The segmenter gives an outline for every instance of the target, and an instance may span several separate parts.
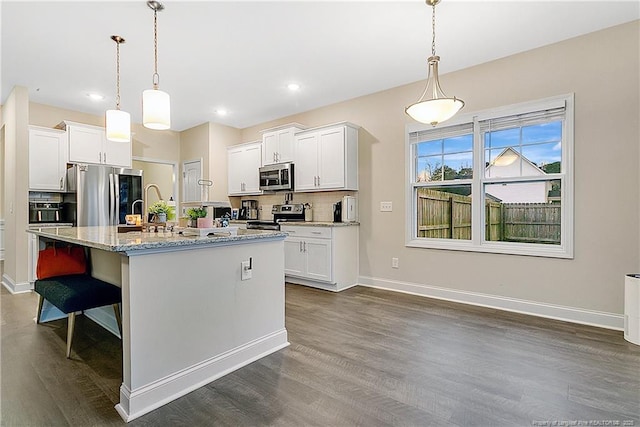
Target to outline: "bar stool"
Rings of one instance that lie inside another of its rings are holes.
[[[41,313],[45,299],[68,316],[67,346],[66,357],[70,359],[71,348],[76,312],[108,305],[113,305],[115,316],[121,336],[122,336],[122,326],[119,305],[122,300],[120,288],[116,286],[95,278],[87,274],[77,274],[75,275],[58,276],[35,281],[34,288],[35,292],[39,294],[39,302],[37,316],[37,323],[40,324]]]

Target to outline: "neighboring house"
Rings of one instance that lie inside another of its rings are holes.
[[[548,194],[551,189],[550,183],[543,181],[540,182],[515,183],[505,184],[489,184],[485,186],[485,192],[505,203],[548,203]],[[511,147],[507,147],[487,166],[485,171],[486,177],[497,178],[497,177],[544,176],[546,173]]]

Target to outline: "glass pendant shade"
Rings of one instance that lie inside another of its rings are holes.
[[[433,56],[428,59],[429,65],[429,72],[426,86],[420,100],[405,109],[406,113],[416,121],[434,126],[453,117],[464,105],[463,101],[454,97],[449,99],[441,89],[438,76],[438,62],[440,58],[437,56]]]
[[[157,89],[150,89],[143,91],[143,125],[149,129],[160,130],[165,130],[170,129],[170,98],[169,94]]]
[[[111,141],[118,142],[130,142],[131,136],[130,128],[131,128],[130,114],[118,109],[113,109],[111,110],[107,110],[105,115],[106,131],[106,138]]]

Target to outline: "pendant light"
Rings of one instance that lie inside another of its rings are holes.
[[[435,55],[435,7],[441,0],[426,0],[426,3],[432,7],[432,50],[431,55],[428,59],[428,77],[425,89],[418,101],[405,109],[406,113],[415,120],[422,123],[427,123],[434,126],[454,116],[464,105],[463,101],[455,97],[449,98],[445,95],[440,86],[438,72],[438,64],[440,57]]]
[[[157,12],[161,11],[165,8],[159,1],[148,1],[146,5],[154,11],[154,62],[153,89],[143,90],[143,125],[148,128],[158,130],[165,130],[170,128],[170,96],[165,92],[159,90],[158,58],[157,25]]]
[[[116,44],[117,61],[116,62],[116,109],[107,110],[105,114],[106,134],[106,138],[111,141],[120,142],[130,142],[131,137],[130,114],[120,110],[120,45],[125,43],[125,39],[117,35],[112,35],[111,38]]]

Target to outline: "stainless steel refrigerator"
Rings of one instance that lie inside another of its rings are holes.
[[[67,169],[67,189],[68,193],[64,199],[64,207],[65,219],[77,226],[103,226],[124,224],[126,214],[142,214],[142,203],[133,204],[137,200],[141,200],[143,196],[143,172],[139,170],[125,169],[99,165],[85,165],[77,164]]]

